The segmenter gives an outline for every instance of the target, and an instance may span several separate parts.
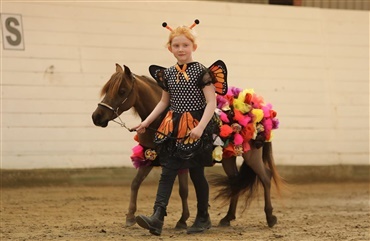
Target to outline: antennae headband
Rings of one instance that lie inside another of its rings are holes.
[[[194,23],[188,28],[192,29],[201,22],[197,19],[195,21],[194,19]]]
[[[174,30],[165,22],[163,22],[162,24],[162,28],[163,27],[167,29],[172,32]],[[194,21],[191,26],[188,27],[191,29],[192,29],[201,22],[197,19],[195,20]]]
[[[168,30],[172,32],[174,30],[169,26],[168,26],[166,22],[163,22],[162,25],[163,27],[168,29]]]

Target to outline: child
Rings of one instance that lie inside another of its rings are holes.
[[[154,214],[150,217],[140,215],[136,217],[137,223],[142,227],[149,230],[153,235],[161,235],[166,210],[178,170],[188,168],[195,189],[197,201],[197,214],[194,224],[186,230],[188,234],[202,232],[212,227],[208,211],[209,187],[204,172],[204,166],[212,166],[212,134],[214,121],[213,117],[216,106],[214,79],[207,68],[198,62],[193,61],[192,53],[198,48],[192,28],[200,22],[196,19],[192,27],[180,26],[173,30],[166,23],[162,25],[171,31],[167,45],[169,51],[173,54],[177,61],[175,65],[168,68],[152,65],[149,69],[151,74],[162,88],[162,96],[160,101],[148,117],[140,124],[133,128],[139,133],[143,133],[148,126],[165,111],[168,111],[155,135],[155,142],[158,144],[162,170],[154,206]]]

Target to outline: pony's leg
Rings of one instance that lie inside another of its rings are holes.
[[[178,174],[179,192],[182,202],[182,215],[175,227],[177,229],[185,229],[187,228],[187,224],[186,222],[190,215],[188,204],[188,170],[180,170]]]
[[[219,226],[225,227],[230,226],[230,221],[235,220],[236,218],[236,211],[238,199],[237,195],[233,197],[231,197],[228,211],[225,217],[222,218],[219,223]],[[232,178],[238,174],[238,169],[236,163],[236,157],[231,157],[233,158],[224,158],[222,161],[222,165],[225,172],[228,177],[228,178]]]
[[[142,167],[139,167],[136,175],[132,181],[131,186],[131,190],[129,206],[127,215],[126,216],[126,227],[130,227],[136,223],[135,218],[135,213],[137,209],[137,201],[138,191],[143,181],[147,176],[150,172],[152,170],[153,166],[146,166]]]
[[[271,187],[271,171],[264,165],[262,157],[262,148],[256,149],[257,148],[252,148],[251,150],[246,153],[243,154],[244,161],[245,161],[247,165],[251,167],[252,169],[257,175],[262,183],[264,190],[264,195],[265,205],[264,209],[266,216],[267,223],[269,227],[273,227],[276,223],[277,222],[277,218],[276,216],[271,213],[273,213],[273,209],[271,201],[270,191]]]

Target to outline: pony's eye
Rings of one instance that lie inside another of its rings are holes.
[[[121,97],[122,96],[125,94],[125,90],[124,89],[120,89],[118,93]]]

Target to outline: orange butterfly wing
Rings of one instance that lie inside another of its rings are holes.
[[[197,126],[199,122],[198,120],[194,119],[190,113],[188,112],[186,112],[182,114],[179,124],[179,129],[178,136],[176,136],[180,139],[181,138],[187,137],[186,138],[183,142],[184,145],[193,144],[194,141],[196,141],[188,136],[191,130]]]
[[[211,75],[214,81],[214,83],[213,83],[216,89],[216,93],[221,95],[225,95],[226,94],[228,89],[227,80],[227,69],[225,63],[221,60],[217,60],[216,62],[212,64],[209,68]]]
[[[165,140],[173,131],[173,113],[172,111],[168,111],[167,114],[163,120],[161,124],[157,130],[158,130],[156,133],[156,139],[159,140]]]

